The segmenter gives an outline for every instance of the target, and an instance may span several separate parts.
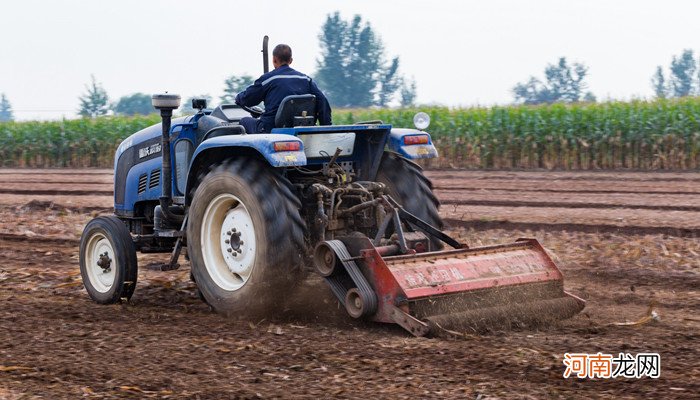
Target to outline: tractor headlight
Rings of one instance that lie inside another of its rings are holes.
[[[424,112],[419,112],[413,117],[413,122],[416,128],[420,130],[423,130],[427,129],[430,124],[430,118],[428,114]]]

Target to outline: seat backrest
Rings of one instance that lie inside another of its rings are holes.
[[[290,95],[285,97],[280,104],[275,117],[275,127],[280,128],[299,126],[307,126],[315,124],[316,106],[316,96],[311,94],[303,95]]]

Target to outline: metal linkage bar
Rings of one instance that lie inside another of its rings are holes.
[[[407,211],[392,198],[387,195],[383,196],[392,207],[398,210],[398,214],[405,220],[427,235],[438,239],[456,249],[466,248],[467,246],[457,241],[438,229],[434,227]]]

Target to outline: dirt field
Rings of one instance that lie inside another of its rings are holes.
[[[513,241],[519,237],[537,237],[550,252],[564,273],[566,289],[588,301],[583,314],[538,331],[522,330],[436,339],[414,338],[395,327],[353,321],[344,314],[322,282],[313,278],[281,305],[281,314],[272,320],[252,321],[227,319],[213,313],[196,296],[187,265],[175,272],[157,272],[141,267],[136,293],[129,304],[98,306],[89,300],[78,275],[77,245],[83,226],[92,216],[111,212],[111,172],[106,170],[0,170],[0,398],[238,398],[492,398],[697,398],[700,382],[700,173],[571,172],[502,172],[430,171],[450,232],[473,246]],[[593,380],[564,379],[562,359],[565,352],[641,353],[658,352],[661,356],[661,378]],[[615,323],[635,321],[645,315],[650,304],[660,314],[660,321],[634,326],[619,326]],[[140,267],[161,258],[157,255],[139,256]]]

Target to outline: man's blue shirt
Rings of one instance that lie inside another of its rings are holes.
[[[331,109],[327,99],[310,77],[293,69],[287,65],[283,65],[263,75],[244,91],[238,94],[235,100],[236,104],[252,107],[264,101],[265,105],[265,111],[260,118],[265,132],[271,132],[275,124],[275,117],[280,104],[285,97],[291,95],[314,94],[316,98],[317,118],[321,125],[332,125]]]

